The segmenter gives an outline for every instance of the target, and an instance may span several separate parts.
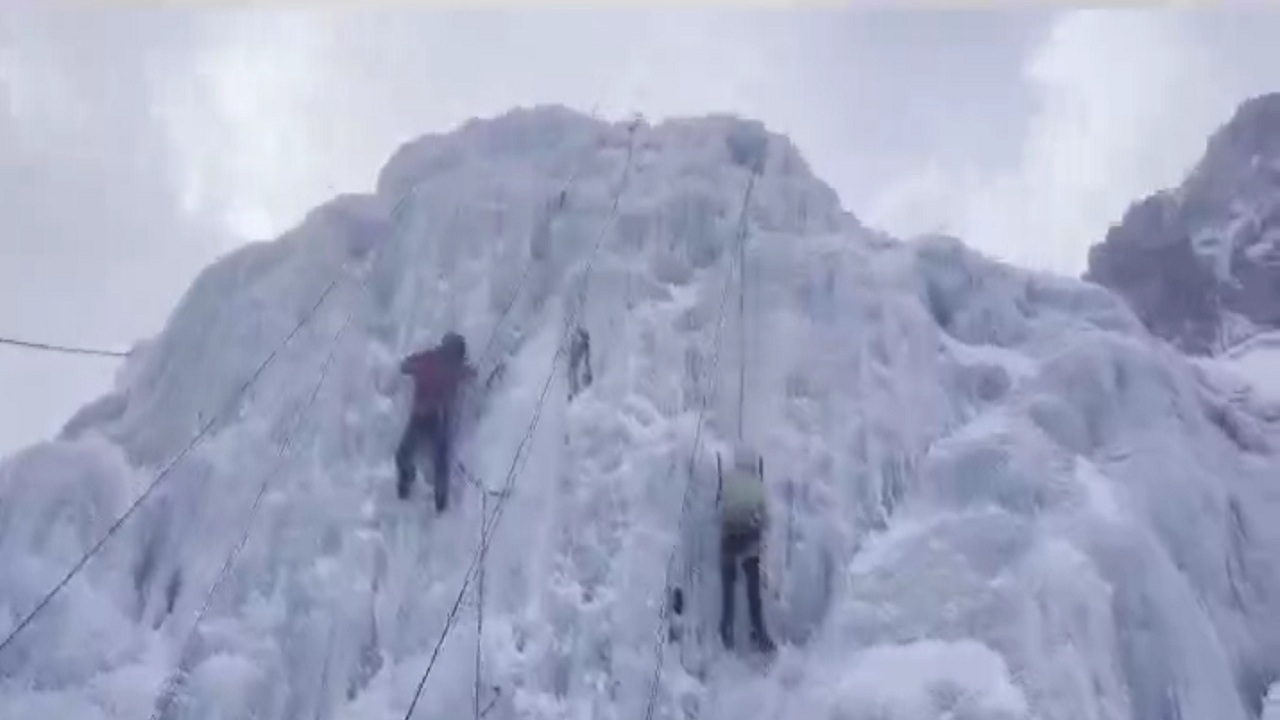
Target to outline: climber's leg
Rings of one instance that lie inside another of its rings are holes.
[[[395,454],[395,461],[398,475],[397,490],[400,500],[408,497],[411,485],[416,473],[414,462],[414,457],[421,432],[421,418],[415,414],[410,416]]]
[[[721,535],[720,558],[720,574],[722,594],[722,607],[720,627],[720,634],[726,648],[733,648],[734,602],[734,589],[736,578],[736,567],[741,541],[740,535],[732,532],[726,532]]]
[[[748,600],[752,639],[757,648],[763,651],[773,651],[774,643],[766,631],[763,614],[761,591],[760,560],[759,555],[750,555],[743,560],[743,567],[747,582]]]

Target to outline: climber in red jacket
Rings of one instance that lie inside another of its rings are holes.
[[[464,382],[475,377],[475,370],[468,364],[465,339],[456,333],[445,333],[438,347],[408,356],[401,362],[400,370],[413,378],[415,386],[412,411],[395,456],[398,473],[398,496],[406,500],[416,473],[413,458],[420,442],[427,440],[432,443],[434,467],[434,494],[437,511],[443,511],[447,505],[451,436],[457,398]]]

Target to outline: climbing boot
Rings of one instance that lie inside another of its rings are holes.
[[[767,653],[773,653],[776,649],[776,645],[766,632],[762,629],[751,629],[750,638],[754,647],[760,652]]]
[[[434,487],[434,493],[435,507],[438,512],[444,512],[447,507],[447,479],[438,479]]]

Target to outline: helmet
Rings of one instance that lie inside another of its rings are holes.
[[[467,351],[465,339],[460,334],[451,331],[445,334],[441,341],[440,346],[446,355],[452,359],[458,361],[465,360]]]

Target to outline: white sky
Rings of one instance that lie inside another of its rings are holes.
[[[447,130],[471,116],[493,115],[518,104],[558,102],[616,117],[638,110],[650,118],[733,110],[791,135],[819,173],[862,220],[900,234],[946,230],[991,254],[1028,266],[1077,275],[1088,251],[1131,200],[1177,181],[1202,150],[1207,136],[1245,96],[1273,90],[1280,54],[1280,8],[1176,10],[807,11],[561,11],[447,12],[422,10],[257,12],[161,10],[35,10],[34,0],[8,0],[0,15],[0,335],[122,348],[157,331],[199,267],[247,238],[272,237],[335,192],[369,189],[379,167],[399,144],[423,132]],[[116,362],[0,349],[0,454],[52,434],[75,408],[108,388]]]

